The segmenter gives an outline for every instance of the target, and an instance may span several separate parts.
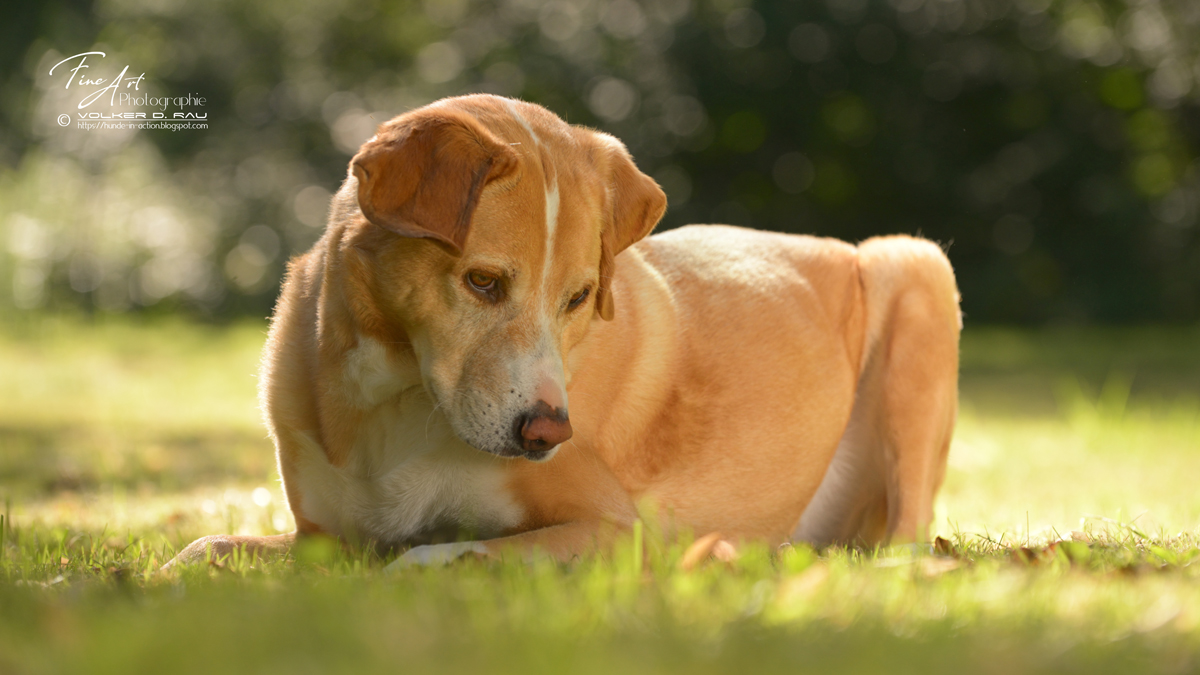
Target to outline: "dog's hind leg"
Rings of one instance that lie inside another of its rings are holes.
[[[822,481],[792,534],[791,539],[821,545],[837,543],[872,544],[886,537],[887,513],[887,490],[886,473],[880,448],[882,440],[879,436],[878,369],[870,363],[860,378],[850,419]]]
[[[905,237],[871,239],[859,246],[859,266],[866,312],[866,349],[851,419],[821,485],[793,534],[793,538],[821,544],[837,542],[864,545],[925,540],[932,515],[933,500],[942,480],[957,410],[958,338],[961,324],[953,272],[943,252],[931,242]]]
[[[961,324],[957,289],[950,264],[942,250],[929,241],[891,237],[866,241],[859,248],[860,269],[868,317],[868,331],[879,320],[872,357],[879,360],[881,374],[875,394],[880,402],[877,421],[887,485],[887,538],[894,542],[925,541],[933,514],[933,502],[943,478],[957,410],[958,347]]]

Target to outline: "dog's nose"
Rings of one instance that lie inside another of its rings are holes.
[[[533,408],[522,415],[518,421],[518,440],[525,451],[544,451],[562,443],[571,438],[573,432],[566,409],[554,408],[544,401],[539,400]]]

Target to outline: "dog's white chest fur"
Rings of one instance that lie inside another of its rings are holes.
[[[331,466],[319,446],[303,453],[298,472],[303,514],[328,533],[375,540],[390,545],[417,543],[458,531],[480,538],[496,537],[521,523],[523,509],[510,497],[505,481],[506,460],[477,450],[460,441],[419,382],[419,377],[405,376],[390,362],[382,345],[365,337],[347,359],[345,383],[349,394],[364,412],[349,461],[342,467]]]

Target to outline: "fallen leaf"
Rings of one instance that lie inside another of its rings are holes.
[[[939,536],[934,539],[934,551],[940,555],[947,556],[952,556],[956,555],[953,545],[949,540]]]
[[[1013,550],[1011,556],[1014,562],[1030,565],[1037,565],[1040,552],[1036,549],[1025,547]]]

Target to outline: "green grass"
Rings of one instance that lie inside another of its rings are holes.
[[[713,563],[686,574],[678,565],[684,541],[667,546],[647,536],[644,566],[627,540],[610,556],[571,564],[464,561],[451,567],[386,574],[379,558],[311,547],[277,563],[237,559],[164,577],[153,571],[180,547],[202,534],[288,532],[270,445],[257,419],[253,380],[265,325],[251,322],[217,329],[169,320],[43,318],[10,317],[0,329],[0,500],[7,504],[0,534],[0,673],[121,672],[583,672],[1194,672],[1200,666],[1200,377],[1200,331],[1183,328],[1025,331],[968,328],[963,341],[962,413],[933,529],[945,540],[937,552],[789,549],[780,554],[750,548],[732,565]]]

